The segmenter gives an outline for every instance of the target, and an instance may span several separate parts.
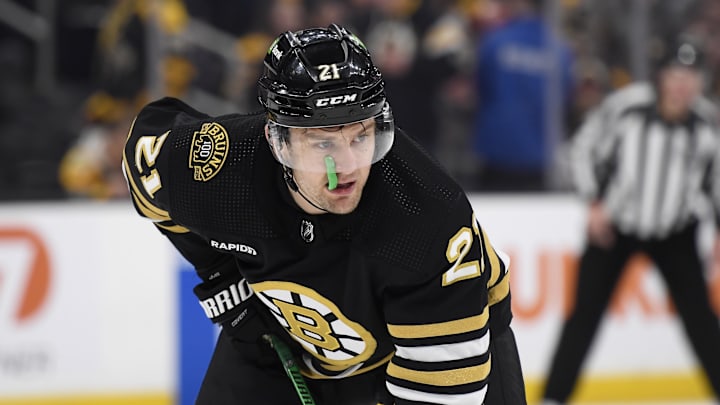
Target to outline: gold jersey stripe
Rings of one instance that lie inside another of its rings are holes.
[[[506,274],[504,278],[497,284],[489,289],[489,299],[488,297],[489,305],[491,306],[501,301],[508,296],[510,290],[509,275],[510,274]]]
[[[487,323],[489,314],[487,305],[481,314],[476,316],[450,321],[430,324],[410,325],[398,325],[388,324],[388,329],[391,335],[397,338],[410,339],[416,339],[451,335],[464,333],[482,329]]]
[[[167,230],[174,233],[187,233],[191,231],[189,229],[179,225],[164,225],[156,223],[156,226]]]
[[[487,378],[491,368],[491,358],[488,361],[480,365],[449,370],[435,371],[421,371],[405,368],[397,365],[391,362],[388,366],[387,370],[387,374],[393,377],[412,382],[430,385],[447,387],[479,382]]]
[[[128,133],[126,137],[126,143],[130,138],[136,122],[137,120],[137,115],[133,120],[129,129]],[[123,158],[125,154],[123,150]]]
[[[488,286],[494,286],[498,279],[502,271],[501,262],[497,254],[494,249],[490,243],[487,235],[483,229],[482,232],[483,243],[487,250],[488,258],[490,262],[491,272],[488,282]]]
[[[125,148],[123,151],[123,164],[125,169],[126,177],[131,186],[133,197],[135,201],[144,213],[148,213],[147,217],[154,220],[169,220],[171,219],[168,212],[156,206],[148,201],[142,194],[136,184],[129,165]],[[130,139],[138,117],[135,117],[129,129],[126,141]]]
[[[133,184],[133,189],[131,193],[136,206],[141,213],[146,217],[154,221],[169,221],[172,219],[168,216],[164,216],[160,215],[150,207],[146,206],[142,201],[148,202],[140,195],[139,195],[137,189],[136,191]]]
[[[348,375],[347,377],[355,376],[369,371],[377,368],[389,362],[392,357],[393,357],[394,353],[391,353],[379,361],[371,365],[363,367]],[[300,373],[311,379],[331,379],[334,377],[322,375],[316,374],[312,374],[307,370],[303,368]],[[329,369],[331,368],[326,365],[322,366]]]
[[[137,186],[132,175],[125,153],[123,151],[123,163],[125,166],[128,181],[129,181],[135,200],[140,205],[146,209],[142,211],[144,212],[152,213],[147,218],[158,220],[169,220],[171,219],[168,212],[156,206],[148,201],[142,194],[141,190]]]

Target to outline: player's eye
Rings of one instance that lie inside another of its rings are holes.
[[[361,133],[353,139],[353,143],[360,144],[364,143],[368,140],[369,136],[367,133]]]
[[[331,141],[327,140],[323,141],[321,141],[315,142],[313,146],[318,149],[325,150],[332,148],[334,145],[335,144]]]

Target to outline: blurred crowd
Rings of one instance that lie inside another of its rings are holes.
[[[127,197],[119,162],[122,144],[133,116],[145,102],[167,95],[181,98],[210,115],[258,110],[255,85],[265,53],[273,38],[283,31],[338,23],[351,29],[366,43],[385,78],[397,125],[418,139],[459,182],[472,192],[564,191],[569,185],[564,147],[585,116],[610,91],[637,80],[652,78],[651,52],[674,36],[689,32],[703,39],[707,56],[707,93],[713,98],[720,96],[720,40],[720,0],[245,0],[0,0],[0,128],[0,200],[83,198],[108,199]]]

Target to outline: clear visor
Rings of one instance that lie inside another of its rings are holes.
[[[268,121],[269,139],[276,158],[281,164],[298,171],[327,173],[332,185],[332,177],[339,173],[350,173],[358,169],[369,166],[383,158],[391,148],[394,138],[394,121],[388,104],[378,115],[364,120],[336,126],[322,127],[294,127],[284,126],[272,121]]]

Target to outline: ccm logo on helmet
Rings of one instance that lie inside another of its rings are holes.
[[[217,293],[212,297],[199,301],[207,317],[211,319],[215,318],[234,308],[239,305],[244,301],[251,297],[254,293],[244,278],[237,283],[233,283],[227,288]]]
[[[349,94],[336,96],[327,98],[321,98],[317,99],[315,103],[317,107],[324,107],[334,105],[338,105],[345,104],[356,101],[357,97],[357,93],[352,93],[354,94]]]

